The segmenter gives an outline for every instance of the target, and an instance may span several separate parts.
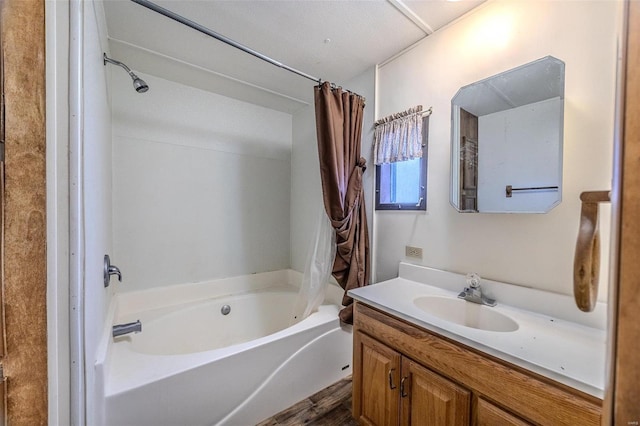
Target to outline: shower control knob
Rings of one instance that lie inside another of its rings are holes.
[[[119,281],[122,282],[122,274],[118,267],[114,265],[111,265],[109,255],[105,254],[104,259],[104,287],[108,287],[110,283],[110,279],[111,275],[117,275]]]

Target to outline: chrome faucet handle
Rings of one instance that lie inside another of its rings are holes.
[[[481,277],[478,274],[474,273],[468,273],[466,276],[466,282],[468,286],[472,289],[478,289],[480,286]]]
[[[118,267],[114,265],[111,265],[109,255],[105,254],[104,259],[104,270],[103,275],[104,283],[104,287],[108,287],[110,283],[110,279],[111,275],[117,275],[119,281],[122,282],[122,274]]]
[[[118,281],[122,282],[122,275],[118,267],[113,265],[110,265],[109,268],[109,275],[117,275],[118,279]]]
[[[496,300],[489,298],[483,294],[480,285],[480,276],[474,273],[470,273],[466,275],[466,279],[467,287],[464,287],[463,291],[458,294],[458,298],[471,302],[489,306],[496,306]]]

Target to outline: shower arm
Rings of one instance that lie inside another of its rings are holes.
[[[106,66],[107,63],[113,64],[123,68],[129,75],[133,81],[133,86],[137,93],[143,93],[147,92],[149,87],[145,81],[141,79],[127,66],[123,63],[114,59],[109,58],[104,52],[103,55],[103,64]]]
[[[121,62],[114,59],[109,58],[106,54],[107,53],[103,53],[103,62],[106,67],[107,62],[121,67],[133,78],[138,78],[138,77],[128,66]]]

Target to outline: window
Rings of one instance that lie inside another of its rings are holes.
[[[426,210],[427,163],[428,116],[422,118],[422,157],[409,160],[376,165],[376,210]]]

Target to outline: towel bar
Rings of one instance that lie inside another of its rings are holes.
[[[579,309],[585,312],[591,312],[595,306],[597,297],[600,263],[600,242],[598,226],[598,202],[610,202],[610,191],[589,191],[581,193],[580,198],[582,202],[579,230],[577,238],[574,262],[574,298]]]
[[[512,185],[507,185],[505,189],[505,194],[507,198],[511,198],[512,196],[512,192],[517,191],[524,191],[545,190],[557,190],[560,188],[557,186],[549,186],[535,187],[517,188],[513,188]]]

